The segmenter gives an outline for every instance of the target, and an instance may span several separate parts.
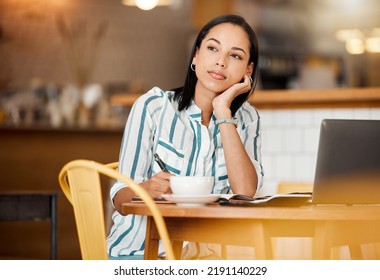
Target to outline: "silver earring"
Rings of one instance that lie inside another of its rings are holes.
[[[253,84],[253,80],[251,76],[248,76],[250,81],[251,86]]]
[[[193,62],[190,67],[192,71],[195,71],[195,64]]]

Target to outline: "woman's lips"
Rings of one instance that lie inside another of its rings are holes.
[[[218,80],[222,80],[226,79],[226,76],[222,73],[218,71],[208,71],[208,72],[213,78]]]

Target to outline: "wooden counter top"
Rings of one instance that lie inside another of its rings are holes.
[[[51,134],[57,133],[56,134],[62,133],[73,134],[79,133],[84,134],[86,133],[90,135],[91,134],[101,133],[108,134],[106,133],[118,134],[122,134],[124,127],[122,126],[117,127],[115,126],[104,127],[90,126],[83,127],[75,126],[66,126],[54,127],[47,125],[32,124],[34,125],[20,125],[16,126],[12,125],[0,125],[0,132],[4,132],[15,133],[20,132],[25,133],[23,132],[34,133],[45,133],[47,132]]]
[[[257,91],[254,96],[249,99],[257,108],[266,109],[297,108],[325,108],[348,107],[380,107],[380,88],[338,88],[340,89],[310,90],[288,90],[266,91]]]
[[[296,109],[309,108],[365,108],[380,107],[380,88],[337,88],[335,89],[314,89],[292,90],[259,90],[255,91],[254,95],[250,97],[249,102],[253,104],[259,109],[279,109],[294,108]],[[125,93],[111,96],[111,104],[116,105],[131,106],[140,95],[136,93]]]

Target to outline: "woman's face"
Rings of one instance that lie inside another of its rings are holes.
[[[250,43],[247,35],[243,29],[239,26],[228,23],[222,23],[212,28],[203,40],[193,59],[193,64],[195,64],[195,69],[198,80],[197,85],[197,89],[210,91],[217,94],[223,92],[234,84],[240,82],[245,74],[251,75],[253,68],[253,63],[248,64],[250,55],[249,50]]]

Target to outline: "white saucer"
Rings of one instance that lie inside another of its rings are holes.
[[[181,195],[165,194],[160,196],[166,200],[175,203],[179,206],[184,206],[188,207],[201,206],[217,201],[220,197],[220,195],[219,194],[199,195]]]

